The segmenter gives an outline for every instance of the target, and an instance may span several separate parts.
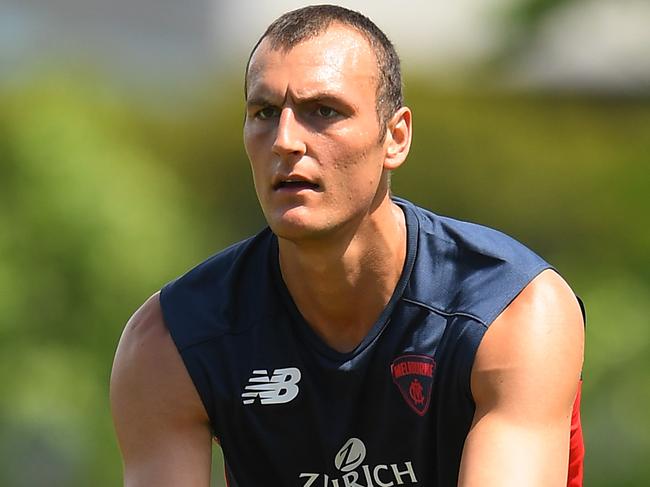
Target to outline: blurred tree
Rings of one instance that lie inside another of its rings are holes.
[[[0,92],[0,382],[0,486],[106,486],[119,484],[120,464],[108,411],[107,386],[113,352],[124,322],[147,295],[209,254],[263,226],[241,141],[242,98],[240,85],[224,83],[172,116],[155,114],[119,96],[92,78],[69,79],[42,77],[16,90]],[[587,303],[589,318],[585,380],[584,420],[588,444],[587,486],[646,485],[650,479],[646,458],[650,450],[650,424],[644,400],[650,390],[650,344],[647,297],[650,291],[650,228],[647,224],[650,139],[650,99],[604,99],[442,91],[433,89],[430,80],[407,79],[407,97],[415,112],[415,139],[409,162],[394,175],[394,192],[438,212],[494,226],[522,240],[559,267]],[[219,486],[223,477],[217,458],[214,479]]]
[[[488,60],[488,64],[495,66],[507,65],[514,60],[518,59],[527,51],[537,38],[541,29],[549,20],[553,16],[563,9],[577,4],[586,2],[591,0],[517,0],[513,2],[508,2],[497,17],[497,21],[500,31],[504,33],[500,47],[492,59]]]
[[[0,381],[3,385],[0,406],[0,460],[0,485],[60,486],[118,485],[119,463],[108,412],[107,389],[111,360],[120,330],[130,313],[154,290],[204,256],[208,247],[223,245],[224,241],[206,242],[203,227],[190,210],[193,197],[161,160],[155,159],[136,136],[137,118],[97,82],[77,83],[63,78],[48,78],[3,96],[0,122],[0,246]],[[214,227],[226,232],[215,214]]]

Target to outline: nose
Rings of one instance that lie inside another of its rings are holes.
[[[296,120],[294,111],[288,107],[283,108],[278,122],[276,134],[272,149],[274,153],[283,158],[288,156],[295,155],[300,156],[304,154],[306,150],[302,127],[298,120]]]

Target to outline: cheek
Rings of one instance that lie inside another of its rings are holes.
[[[376,191],[381,177],[382,171],[381,154],[376,150],[370,150],[366,147],[361,147],[354,150],[347,151],[344,155],[339,151],[337,160],[334,166],[334,172],[337,180],[336,185],[337,189],[341,191],[343,198],[348,201],[361,200],[365,201],[374,197]]]
[[[359,175],[363,172],[368,177],[377,173],[376,169],[383,166],[383,160],[382,147],[379,143],[376,122],[371,123],[357,123],[338,134],[332,146],[331,156],[339,161],[339,164],[342,170],[348,172],[353,172]]]
[[[245,151],[251,162],[255,154],[256,150],[259,146],[259,134],[256,134],[251,128],[245,127],[243,134],[243,139]]]
[[[244,123],[243,137],[244,145],[247,153],[250,154],[258,153],[266,148],[268,149],[270,138],[272,134],[272,128],[267,124],[261,124],[253,120],[253,121]]]
[[[245,130],[243,139],[244,141],[244,148],[249,160],[254,176],[261,174],[262,171],[267,165],[264,160],[264,156],[269,152],[265,147],[266,142],[265,139],[264,134],[250,130]]]

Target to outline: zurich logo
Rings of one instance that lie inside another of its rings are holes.
[[[299,474],[303,487],[390,487],[396,485],[418,485],[415,469],[411,461],[396,463],[364,463],[367,453],[365,444],[358,438],[352,437],[347,440],[334,457],[334,465],[338,472],[304,472]]]
[[[366,448],[363,442],[357,438],[350,438],[343,446],[335,457],[335,464],[336,468],[344,472],[347,472],[355,469],[362,463],[366,455]]]

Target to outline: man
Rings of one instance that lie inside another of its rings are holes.
[[[412,114],[402,103],[399,60],[386,36],[368,18],[340,7],[314,6],[287,13],[272,24],[252,52],[246,74],[246,116],[243,136],[258,197],[270,228],[212,257],[150,298],[128,322],[117,351],[112,377],[111,400],[128,487],[209,486],[212,437],[218,440],[223,448],[229,485],[242,487],[279,486],[386,487],[396,485],[449,486],[544,486],[579,485],[581,473],[580,431],[571,414],[577,399],[583,352],[583,322],[579,303],[565,282],[538,256],[498,231],[437,216],[389,194],[390,173],[405,161],[411,144]]]

